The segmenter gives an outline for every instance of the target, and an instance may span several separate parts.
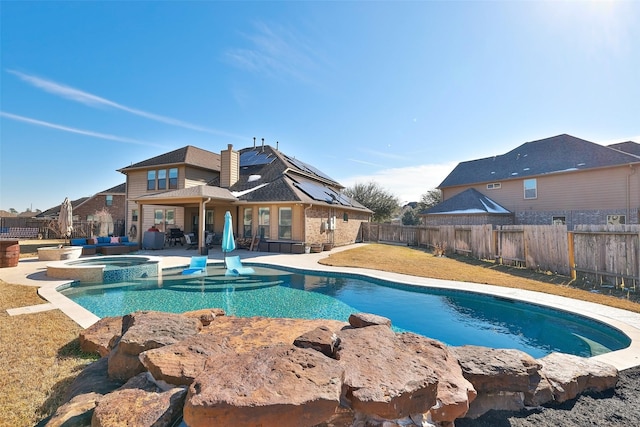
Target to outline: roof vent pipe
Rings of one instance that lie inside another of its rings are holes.
[[[262,152],[264,152],[264,138],[262,138]]]
[[[256,137],[253,137],[253,148],[256,148]]]
[[[276,141],[276,149],[278,152],[279,148],[279,141]]]

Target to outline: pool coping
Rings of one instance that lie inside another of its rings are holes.
[[[627,348],[592,357],[591,359],[608,363],[620,370],[640,366],[640,314],[599,304],[533,291],[467,282],[452,281],[414,276],[362,268],[338,267],[319,264],[319,260],[326,257],[327,253],[286,255],[282,253],[278,255],[248,252],[242,255],[243,262],[268,265],[306,271],[345,273],[391,281],[409,285],[470,292],[515,300],[549,307],[576,314],[599,321],[617,329],[629,337],[632,342]],[[82,327],[86,328],[97,322],[100,318],[58,292],[57,289],[72,282],[71,280],[49,280],[40,276],[38,284],[28,283],[33,286],[39,286],[38,294]],[[164,269],[181,266],[188,266],[189,256],[177,255],[175,256],[161,256],[159,268]],[[15,279],[4,279],[1,269],[0,278],[9,283],[21,283]],[[222,259],[210,258],[209,264],[222,263]],[[32,271],[26,278],[38,273]],[[345,250],[354,246],[339,248]]]

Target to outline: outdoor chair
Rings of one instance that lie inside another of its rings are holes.
[[[194,234],[192,233],[187,233],[189,234],[184,234],[185,241],[187,245],[187,249],[195,249],[197,245],[197,240]]]
[[[208,257],[206,256],[192,256],[189,268],[183,270],[182,275],[201,274],[206,274],[207,263]]]
[[[225,274],[227,275],[234,276],[254,274],[255,270],[250,267],[244,267],[242,264],[239,256],[231,256],[229,257],[225,257],[225,262],[227,269]]]

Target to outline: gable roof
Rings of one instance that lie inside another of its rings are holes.
[[[608,147],[614,149],[637,156],[640,156],[640,144],[632,141],[627,141],[625,142],[608,145]]]
[[[130,170],[159,166],[166,166],[171,165],[186,164],[190,166],[220,171],[220,155],[194,146],[189,145],[154,157],[117,170],[124,173]]]
[[[640,162],[640,157],[565,134],[526,143],[502,155],[459,163],[437,188],[441,188],[478,183],[498,181],[576,170],[580,170],[627,164]]]
[[[470,188],[430,208],[420,212],[420,215],[437,214],[461,214],[465,215],[470,214],[511,214],[511,212],[493,200],[474,189]]]
[[[96,194],[126,194],[126,182],[117,185],[106,190],[102,191]]]
[[[34,216],[37,218],[57,218],[59,215],[61,204],[54,207],[48,209]],[[83,197],[78,199],[71,201],[72,209],[75,209],[86,201],[90,199],[90,197]]]
[[[240,200],[250,202],[266,202],[270,201],[287,202],[295,202],[336,206],[369,212],[371,211],[356,201],[342,194],[341,191],[344,187],[321,171],[306,163],[284,154],[268,145],[240,150],[240,167],[239,180],[228,189]],[[215,178],[208,184],[213,185],[219,185],[219,178]]]

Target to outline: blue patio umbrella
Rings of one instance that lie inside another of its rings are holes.
[[[234,250],[236,246],[234,237],[233,232],[232,219],[231,215],[228,210],[225,214],[225,219],[223,232],[221,245],[221,249],[225,258],[226,258],[226,253]],[[226,267],[226,259],[225,261],[225,269]]]

